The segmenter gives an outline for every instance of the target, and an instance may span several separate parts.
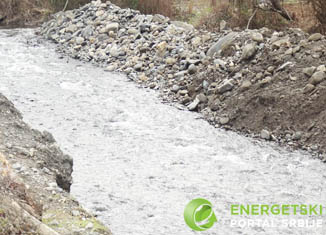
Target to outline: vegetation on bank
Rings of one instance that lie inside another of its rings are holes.
[[[7,26],[30,26],[37,25],[45,20],[53,13],[65,9],[72,9],[77,8],[91,1],[89,0],[29,0],[0,0],[0,25]]]
[[[249,20],[257,8],[258,0],[112,0],[113,3],[123,7],[129,7],[137,9],[146,14],[154,14],[158,13],[176,19],[186,21],[192,24],[196,27],[204,27],[209,30],[213,30],[218,29],[222,20],[227,21],[230,27],[235,27],[246,28]],[[293,20],[292,22],[285,21],[278,13],[258,10],[253,18],[250,25],[251,28],[257,28],[266,27],[280,30],[289,27],[299,27],[308,32],[321,32],[325,33],[326,29],[326,7],[325,0],[280,0],[283,6],[288,12]]]
[[[280,30],[289,27],[298,27],[309,32],[326,32],[326,5],[324,0],[281,0],[283,6],[289,13],[293,21],[287,21],[275,12],[271,12],[258,10],[253,17],[253,14],[257,8],[257,0],[111,0],[112,3],[122,7],[127,7],[139,10],[143,13],[148,14],[161,14],[177,20],[187,21],[197,27],[205,28],[209,30],[215,30],[220,28],[220,22],[224,20],[228,22],[228,26],[233,28],[235,27],[246,28],[249,20],[252,17],[250,24],[250,28],[257,28],[266,27]],[[50,14],[65,9],[73,9],[78,7],[91,1],[92,0],[2,0],[0,3],[0,24],[5,25],[35,25],[47,19]]]

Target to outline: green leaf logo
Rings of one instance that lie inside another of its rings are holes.
[[[213,210],[212,205],[208,200],[200,198],[197,198],[188,203],[185,209],[184,214],[184,219],[187,225],[192,229],[196,231],[204,231],[212,227],[217,220]]]

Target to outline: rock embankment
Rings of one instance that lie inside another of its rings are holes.
[[[53,19],[43,25],[40,33],[57,43],[59,50],[77,59],[93,62],[102,66],[108,71],[124,72],[133,80],[147,87],[161,90],[163,99],[179,102],[192,111],[202,112],[209,122],[219,127],[236,130],[249,135],[275,141],[321,153],[326,149],[325,124],[326,113],[323,108],[326,100],[326,41],[325,36],[318,34],[308,35],[299,29],[289,29],[283,32],[278,32],[266,29],[239,31],[225,30],[218,32],[197,31],[192,26],[182,22],[176,22],[160,15],[142,15],[137,11],[129,9],[121,9],[109,2],[95,1],[73,11],[61,12],[54,15]]]
[[[73,162],[69,156],[62,153],[51,134],[47,132],[40,132],[32,129],[22,121],[22,116],[15,108],[12,103],[0,94],[0,234],[4,235],[15,234],[44,234],[49,235],[64,234],[68,235],[75,234],[110,234],[110,232],[93,217],[80,207],[78,203],[68,193],[72,181],[71,177]]]

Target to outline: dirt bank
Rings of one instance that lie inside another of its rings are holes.
[[[14,108],[13,104],[0,94],[0,234],[70,234],[110,234],[109,230],[102,225],[92,216],[80,207],[78,203],[68,193],[72,180],[71,176],[72,170],[72,159],[68,156],[63,154],[57,145],[51,134],[47,132],[40,132],[32,129],[22,121],[22,115]]]

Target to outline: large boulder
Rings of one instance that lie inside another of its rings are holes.
[[[211,46],[207,53],[207,56],[212,57],[215,55],[219,55],[221,52],[221,51],[226,49],[230,46],[231,46],[238,34],[239,33],[233,32],[230,33],[220,39],[219,40],[219,41]]]

